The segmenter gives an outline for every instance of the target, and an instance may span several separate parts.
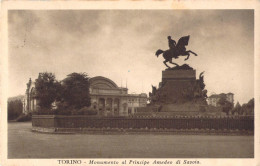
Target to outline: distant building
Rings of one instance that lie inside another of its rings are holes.
[[[142,94],[129,94],[128,97],[128,115],[133,114],[135,114],[136,113],[138,108],[142,107],[146,107],[147,103],[147,95],[144,93],[140,93]]]
[[[23,101],[23,112],[24,114],[28,114],[29,113],[37,110],[37,100],[35,98],[35,83],[31,81],[31,79],[30,77],[28,84],[27,82],[27,87],[24,100]]]
[[[209,106],[210,105],[217,107],[218,105],[219,107],[218,102],[220,99],[220,98],[224,98],[228,101],[232,103],[234,106],[234,94],[232,93],[228,93],[226,94],[223,93],[219,94],[214,94],[208,97],[207,101]]]
[[[119,87],[111,80],[107,78],[100,76],[89,78],[90,86],[91,108],[96,109],[99,115],[110,116],[126,116],[132,114],[136,112],[137,108],[142,107],[146,107],[147,101],[147,96],[145,93],[137,94],[128,94],[128,89],[126,88]],[[24,113],[26,114],[33,111],[37,110],[37,101],[35,98],[35,91],[34,87],[35,87],[34,83],[30,79],[27,85],[26,96],[24,102]]]
[[[99,114],[102,115],[109,116],[113,115],[118,116],[126,116],[135,112],[136,112],[137,108],[140,107],[146,107],[147,101],[147,95],[143,93],[141,94],[128,94],[128,89],[126,88],[119,87],[111,80],[107,78],[99,76],[90,79],[90,90],[91,102],[91,106],[93,109],[97,109]]]

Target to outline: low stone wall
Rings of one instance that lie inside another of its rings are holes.
[[[32,115],[32,126],[35,127],[51,128],[54,128],[58,126],[56,125],[55,124],[55,120],[57,116],[55,115]]]
[[[45,130],[48,131],[67,131],[66,128],[70,131],[74,129],[79,131],[83,129],[107,129],[136,130],[152,131],[159,130],[169,131],[186,130],[192,130],[196,131],[200,130],[231,131],[247,131],[254,132],[254,121],[253,117],[209,117],[211,116],[203,117],[164,117],[141,116],[125,117],[109,117],[87,116],[72,116],[50,115],[32,115],[32,125],[34,130],[37,131]]]

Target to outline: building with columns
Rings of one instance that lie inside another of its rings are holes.
[[[143,93],[141,94],[128,94],[128,89],[126,88],[119,87],[111,80],[107,78],[101,76],[97,76],[90,79],[90,89],[91,103],[91,107],[98,110],[98,114],[106,116],[126,116],[130,114],[132,114],[136,111],[138,107],[146,107],[147,99],[147,95]]]
[[[147,96],[145,93],[137,94],[128,94],[128,89],[123,87],[119,87],[111,80],[107,78],[100,76],[89,78],[90,86],[91,108],[97,111],[99,115],[108,116],[127,116],[135,113],[139,107],[146,107],[147,101]],[[37,101],[35,98],[35,92],[34,87],[35,87],[34,83],[30,79],[27,85],[26,96],[24,102],[24,113],[27,114],[37,109]]]
[[[30,77],[28,84],[27,82],[27,87],[25,95],[23,102],[23,112],[24,114],[28,114],[30,112],[36,111],[37,109],[37,100],[35,98],[35,83],[31,81],[31,79]]]

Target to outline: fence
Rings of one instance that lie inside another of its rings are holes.
[[[141,129],[145,128],[152,129],[203,129],[226,130],[241,130],[254,131],[254,117],[153,117],[149,116],[129,117],[113,117],[81,116],[72,116],[50,115],[33,115],[32,120],[32,127],[55,128],[108,128]]]

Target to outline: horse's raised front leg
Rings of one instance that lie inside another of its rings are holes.
[[[185,61],[189,59],[190,55],[188,51],[184,54],[188,56],[184,59]]]
[[[167,61],[166,60],[162,62],[168,67],[169,68],[170,68],[166,63]]]
[[[172,62],[172,60],[168,61],[172,64],[177,65],[175,66],[180,66],[176,63]]]
[[[189,50],[186,52],[194,54],[196,56],[198,55],[194,52],[190,50]]]

